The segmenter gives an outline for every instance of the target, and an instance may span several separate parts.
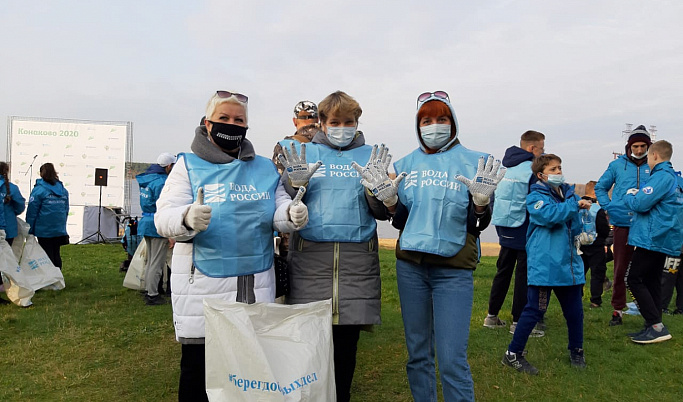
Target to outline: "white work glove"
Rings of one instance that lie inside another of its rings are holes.
[[[355,162],[352,162],[352,167],[357,171],[361,177],[361,184],[365,187],[372,193],[374,197],[383,202],[385,206],[390,207],[394,206],[398,201],[397,191],[399,183],[408,175],[404,172],[400,174],[392,181],[388,174],[388,170],[392,157],[388,152],[388,148],[382,143],[381,147],[374,145],[372,151],[371,156],[365,167],[362,167]]]
[[[204,205],[204,191],[202,187],[198,189],[196,201],[189,208],[184,219],[184,224],[191,229],[198,232],[205,231],[207,228],[211,219],[211,213],[212,209],[209,205]]]
[[[470,180],[461,175],[457,175],[456,179],[466,185],[472,197],[473,201],[476,206],[486,206],[489,204],[491,195],[493,194],[498,184],[505,174],[506,168],[501,166],[500,160],[494,160],[494,157],[490,155],[486,163],[483,156],[479,158],[478,167],[477,171],[474,177]]]
[[[595,236],[592,234],[585,232],[581,232],[578,236],[579,241],[581,245],[588,245],[592,244],[595,240]]]
[[[639,191],[639,189],[637,188],[632,188],[628,190],[627,190],[626,194],[629,195],[629,194],[636,195]]]
[[[296,150],[293,141],[290,145],[290,151],[285,147],[282,148],[283,153],[277,156],[287,172],[291,185],[295,188],[306,186],[310,178],[322,164],[322,161],[318,161],[313,165],[309,165],[306,160],[306,145],[301,143],[301,154],[299,155]]]
[[[581,235],[585,234],[586,233],[582,233],[580,234],[575,236],[574,240],[574,244],[577,252],[577,255],[581,255],[584,253],[580,250],[581,244],[582,246]]]
[[[5,231],[0,229],[0,241],[4,241],[6,238],[6,233]]]
[[[300,187],[295,197],[290,204],[288,208],[288,212],[290,219],[297,229],[299,229],[306,225],[308,221],[308,211],[307,207],[301,200],[306,191],[305,187]]]

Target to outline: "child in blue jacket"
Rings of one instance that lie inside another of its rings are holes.
[[[632,341],[641,344],[657,343],[671,339],[671,335],[662,322],[661,274],[667,256],[679,256],[683,240],[683,189],[677,178],[670,161],[673,149],[669,142],[661,140],[651,144],[647,157],[651,173],[649,178],[640,189],[629,189],[625,198],[625,203],[634,213],[628,239],[628,244],[635,247],[631,262],[626,273],[626,284],[638,307],[645,321],[643,330],[629,335]]]
[[[538,156],[532,163],[532,171],[539,181],[531,186],[531,190],[526,199],[526,204],[529,215],[529,225],[526,244],[528,271],[528,284],[527,301],[510,344],[502,359],[502,363],[518,371],[534,375],[539,371],[526,360],[523,353],[530,334],[547,310],[551,294],[553,291],[560,303],[568,328],[570,359],[572,367],[586,367],[583,349],[583,326],[582,289],[585,282],[583,261],[578,253],[582,228],[579,217],[579,209],[590,209],[591,201],[580,199],[574,192],[574,187],[564,183],[560,158],[552,154]]]

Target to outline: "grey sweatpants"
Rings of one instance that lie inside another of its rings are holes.
[[[169,245],[168,239],[155,237],[144,236],[147,250],[147,263],[145,273],[145,285],[148,296],[152,297],[158,295],[158,285],[161,277],[166,266],[166,262]]]

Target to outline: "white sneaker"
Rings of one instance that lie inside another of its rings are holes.
[[[534,328],[530,334],[529,337],[543,337],[545,334],[545,332],[541,330]],[[517,322],[513,322],[510,326],[510,328],[509,333],[514,335],[515,330],[517,325]]]
[[[485,319],[483,326],[489,328],[495,329],[498,328],[502,328],[506,327],[506,322],[500,319],[496,316],[491,317],[487,316]]]

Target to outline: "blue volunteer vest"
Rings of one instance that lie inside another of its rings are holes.
[[[306,240],[318,242],[348,242],[357,243],[369,241],[376,233],[376,223],[371,213],[364,193],[365,189],[360,183],[360,177],[357,171],[351,167],[353,161],[364,167],[370,156],[372,147],[365,145],[351,150],[341,151],[323,145],[306,143],[307,161],[314,162],[319,160],[324,162],[310,180],[303,200],[309,210],[309,223],[299,232],[300,236]]]
[[[526,221],[526,197],[529,191],[529,182],[532,175],[531,166],[531,161],[525,161],[516,166],[508,168],[503,179],[499,183],[495,192],[495,199],[493,209],[491,224],[498,226],[514,228],[519,227]]]
[[[253,274],[269,270],[273,263],[273,218],[275,210],[275,193],[279,179],[279,175],[271,161],[258,155],[251,161],[236,160],[226,164],[216,164],[208,162],[193,154],[183,154],[194,198],[201,186],[204,190],[204,203],[212,208],[211,219],[207,230],[199,233],[194,237],[193,260],[195,267],[204,274],[210,277],[232,277]]]
[[[458,144],[448,151],[429,155],[418,149],[394,164],[396,172],[405,172],[409,174],[399,187],[398,194],[401,202],[409,211],[409,216],[400,238],[400,246],[402,250],[418,251],[448,257],[456,255],[463,247],[466,241],[467,218],[469,201],[467,187],[454,178],[459,174],[471,179],[476,175],[479,157],[488,154],[470,150]]]

